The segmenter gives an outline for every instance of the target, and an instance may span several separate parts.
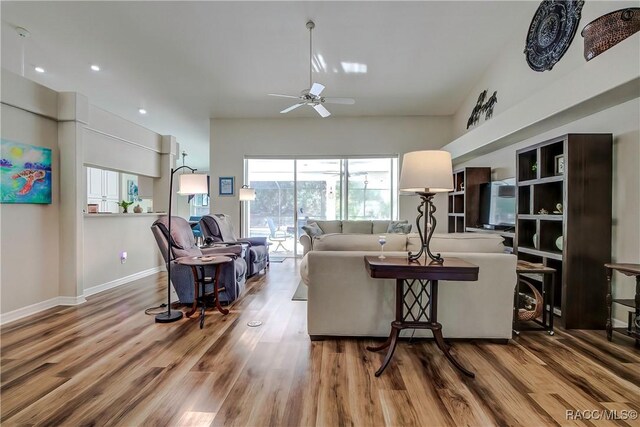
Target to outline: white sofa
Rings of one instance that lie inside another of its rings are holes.
[[[316,223],[325,234],[374,234],[377,236],[382,234],[386,235],[389,225],[391,221],[387,220],[325,220],[307,219],[306,224]],[[302,234],[299,239],[300,243],[303,248],[303,255],[306,255],[309,251],[313,249],[313,240],[308,234]],[[401,222],[407,223],[406,220]]]
[[[350,234],[330,234],[314,237],[313,248],[302,260],[300,270],[303,280],[308,286],[308,300],[307,327],[311,339],[317,339],[327,336],[356,336],[387,337],[390,331],[390,323],[394,318],[394,280],[370,278],[364,263],[364,255],[379,255],[380,249],[376,235]],[[476,233],[458,234],[434,234],[431,244],[432,252],[441,252],[444,257],[457,257],[479,266],[479,277],[477,282],[439,282],[439,321],[443,326],[444,338],[459,338],[510,339],[512,334],[513,294],[516,281],[516,256],[505,254],[501,236]],[[407,235],[388,235],[384,253],[389,256],[406,256],[407,251],[419,251],[420,238],[415,233]],[[431,332],[427,330],[415,330],[415,336],[431,336]],[[411,331],[404,330],[403,336],[411,335]]]

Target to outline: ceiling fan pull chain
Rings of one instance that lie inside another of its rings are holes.
[[[308,29],[309,27],[310,35],[310,45],[309,54],[310,52],[309,59],[309,88],[311,88],[312,84],[312,31],[315,25],[313,21],[309,21],[307,24]]]

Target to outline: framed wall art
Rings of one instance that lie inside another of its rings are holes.
[[[565,162],[564,155],[558,155],[554,157],[555,161],[555,164],[554,169],[555,175],[563,175],[565,170]]]
[[[234,194],[234,177],[219,177],[219,196],[233,196]]]
[[[0,202],[8,204],[52,204],[52,175],[51,166],[52,150],[48,148],[19,143],[2,139],[0,143]]]

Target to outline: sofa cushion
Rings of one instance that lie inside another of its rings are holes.
[[[372,222],[364,220],[358,221],[350,221],[342,221],[342,233],[363,234],[372,234]]]
[[[388,233],[407,234],[411,231],[412,225],[408,223],[407,219],[403,221],[390,221],[388,227],[386,231]]]
[[[432,237],[430,244],[430,248],[432,253],[443,252],[458,252],[481,253],[504,253],[504,247],[503,238],[499,235],[487,233],[457,233],[443,234],[435,233]],[[420,251],[420,239],[418,233],[413,233],[407,236],[408,242],[407,250],[414,252]]]
[[[378,242],[378,236],[370,234],[324,234],[313,239],[313,251],[380,251],[381,248]],[[406,235],[398,234],[391,234],[387,236],[386,243],[384,248],[385,252],[390,251],[405,251],[407,239]]]
[[[338,220],[316,220],[317,225],[320,227],[325,234],[334,233],[342,233],[342,221]]]
[[[319,235],[324,234],[322,229],[320,228],[316,222],[311,222],[301,227],[306,233],[308,235],[313,238],[314,237]]]
[[[386,220],[372,220],[372,234],[377,234],[375,235],[383,234],[387,232],[388,226],[390,221]]]

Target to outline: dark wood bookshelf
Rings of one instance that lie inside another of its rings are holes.
[[[516,151],[517,207],[516,236],[514,242],[514,251],[521,260],[542,264],[556,269],[559,283],[554,298],[555,311],[560,313],[563,326],[570,329],[603,329],[606,321],[605,297],[606,293],[604,264],[611,261],[612,198],[612,134],[568,134]],[[559,155],[563,157],[563,170],[558,170]]]
[[[476,227],[480,222],[480,184],[486,183],[491,181],[491,168],[485,167],[469,167],[455,171],[453,175],[454,186],[454,190],[448,193],[448,233],[465,232],[468,227]]]

